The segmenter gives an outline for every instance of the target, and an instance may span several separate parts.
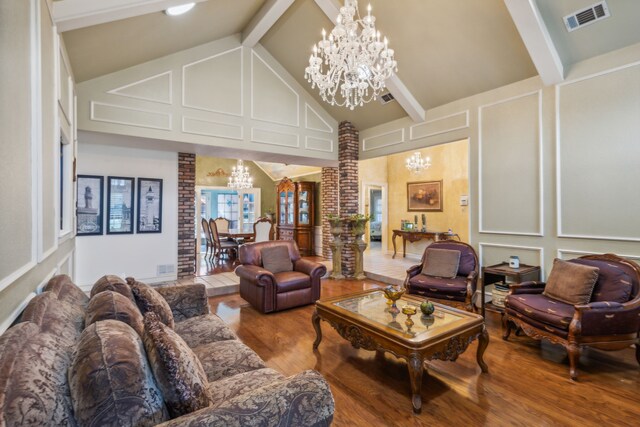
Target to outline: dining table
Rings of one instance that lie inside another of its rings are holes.
[[[240,229],[230,229],[225,232],[219,232],[219,236],[222,238],[230,238],[234,240],[240,239],[244,239],[244,241],[252,241],[255,237],[255,232],[247,232]]]

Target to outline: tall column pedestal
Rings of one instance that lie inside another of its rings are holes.
[[[355,260],[355,270],[353,278],[357,280],[362,280],[366,278],[364,271],[363,264],[363,253],[367,247],[366,243],[360,239],[357,239],[352,245],[354,250]]]
[[[331,249],[332,255],[333,268],[331,274],[329,275],[329,279],[344,279],[345,277],[342,273],[342,249],[344,245],[341,240],[335,240],[329,244]]]

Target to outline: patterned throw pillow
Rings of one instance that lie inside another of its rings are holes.
[[[175,325],[172,311],[166,300],[157,291],[147,284],[137,281],[133,278],[130,277],[126,279],[130,287],[135,299],[137,305],[143,315],[149,312],[156,313],[164,324],[173,329]]]
[[[149,365],[141,339],[133,329],[124,323],[116,320],[103,320],[95,323],[85,329],[81,336],[76,349],[75,355],[68,372],[69,383],[75,418],[80,426],[98,426],[109,425],[132,426],[152,426],[168,420],[169,416]]]
[[[164,397],[165,403],[172,418],[178,417],[206,407],[210,405],[211,399],[207,389],[208,383],[206,375],[200,361],[179,335],[163,324],[155,313],[149,312],[144,317],[145,327],[143,337],[145,348],[156,379]]]
[[[96,281],[94,285],[91,290],[90,296],[92,298],[97,294],[101,292],[108,291],[113,291],[118,293],[124,296],[129,299],[135,304],[135,300],[131,289],[123,279],[118,276],[112,275],[105,275]]]
[[[460,259],[460,251],[444,249],[427,249],[426,251],[422,274],[433,277],[450,278],[454,278],[457,276]]]
[[[552,270],[547,280],[543,294],[548,297],[573,305],[586,304],[590,302],[591,297],[594,287],[599,275],[599,268],[591,266],[584,265],[563,261],[555,258]]]
[[[266,247],[261,250],[262,263],[264,268],[274,274],[284,272],[293,271],[293,267],[287,246],[274,246],[270,247]]]
[[[127,298],[119,293],[112,291],[105,291],[99,293],[92,297],[88,305],[85,317],[85,328],[98,321],[111,319],[123,322],[130,326],[142,337],[144,328],[143,317],[136,305]]]

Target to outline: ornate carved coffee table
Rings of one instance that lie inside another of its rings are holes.
[[[312,321],[317,336],[313,346],[314,350],[318,348],[322,338],[320,319],[325,320],[344,338],[351,342],[354,347],[381,352],[388,352],[407,361],[411,384],[413,411],[420,414],[422,403],[421,394],[422,378],[425,367],[424,361],[436,359],[454,361],[464,352],[472,341],[478,337],[477,362],[483,372],[488,372],[488,368],[482,357],[490,341],[481,316],[439,304],[433,303],[436,309],[434,315],[427,318],[421,316],[419,305],[424,299],[406,294],[397,302],[398,309],[394,310],[388,304],[381,290],[375,289],[317,301]],[[408,317],[399,311],[406,305],[418,306],[418,313],[412,317],[414,324],[409,327],[405,322]]]

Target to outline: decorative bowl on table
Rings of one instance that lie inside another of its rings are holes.
[[[396,307],[396,301],[400,299],[405,292],[406,290],[402,288],[395,288],[392,286],[388,286],[383,290],[385,296],[390,303],[392,307]]]

